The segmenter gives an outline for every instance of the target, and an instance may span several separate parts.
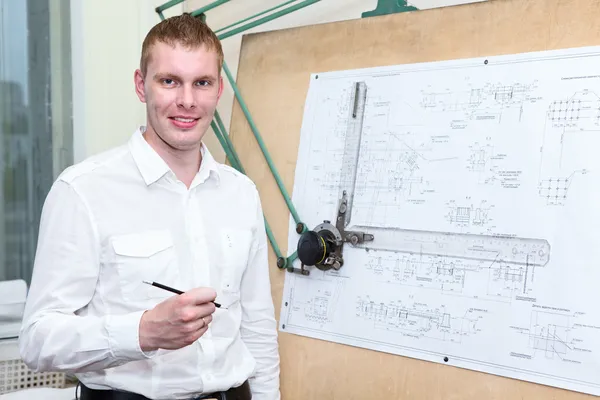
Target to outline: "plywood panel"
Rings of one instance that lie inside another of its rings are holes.
[[[464,58],[595,45],[600,44],[600,0],[497,0],[487,2],[305,27],[245,36],[239,60],[238,85],[288,190],[292,190],[303,110],[310,74],[315,72]],[[591,396],[433,363],[281,333],[280,350],[282,362],[281,386],[284,399],[445,399],[542,399],[581,400]],[[232,113],[231,136],[247,173],[259,187],[266,215],[282,251],[287,254],[287,229],[289,213],[237,102]],[[272,291],[278,318],[285,272],[277,269],[275,256],[270,256]]]

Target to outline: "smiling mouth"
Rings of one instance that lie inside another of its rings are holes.
[[[179,129],[188,130],[192,129],[196,127],[200,118],[188,117],[184,117],[179,116],[175,117],[169,117],[169,121],[170,120],[172,125]]]
[[[200,118],[189,118],[175,117],[171,117],[169,118],[179,122],[190,123],[195,121],[199,119]]]

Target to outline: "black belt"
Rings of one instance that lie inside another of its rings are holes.
[[[81,389],[79,400],[151,400],[144,396],[131,392],[116,390],[98,390],[89,388],[79,382]],[[189,400],[211,399],[212,398],[220,400],[251,400],[252,397],[248,381],[245,381],[241,386],[230,389],[226,391],[212,393],[190,398]]]

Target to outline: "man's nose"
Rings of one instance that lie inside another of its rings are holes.
[[[196,106],[193,91],[191,87],[187,85],[183,85],[180,89],[178,95],[178,100],[177,102],[179,107],[188,108],[193,108]]]

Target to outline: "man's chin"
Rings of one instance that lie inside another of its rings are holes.
[[[184,132],[173,132],[173,135],[168,135],[167,140],[171,147],[178,150],[184,151],[188,151],[198,149],[201,145],[202,138],[203,136],[196,130],[192,131]]]

